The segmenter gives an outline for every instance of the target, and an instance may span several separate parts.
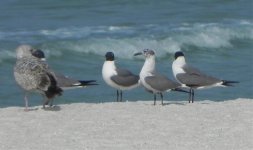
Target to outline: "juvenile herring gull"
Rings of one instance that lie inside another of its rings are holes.
[[[30,92],[38,92],[43,95],[44,99],[43,108],[45,108],[45,105],[52,99],[57,95],[61,95],[63,91],[57,84],[56,78],[54,73],[50,70],[46,62],[41,60],[34,56],[35,55],[37,54],[39,50],[33,48],[29,45],[20,45],[16,50],[16,58],[17,58],[15,67],[14,68],[14,76],[17,83],[25,92],[24,101],[25,99],[25,109],[27,112],[28,108],[28,99],[27,94]]]
[[[17,83],[25,92],[24,101],[25,99],[25,110],[28,111],[28,99],[27,94],[30,92],[38,92],[44,97],[43,108],[51,102],[50,106],[52,106],[53,99],[55,96],[59,96],[63,94],[63,89],[66,89],[76,87],[84,87],[90,85],[96,85],[94,80],[84,81],[80,81],[69,78],[60,74],[56,74],[52,69],[51,70],[45,60],[44,52],[38,49],[35,49],[29,45],[20,45],[16,50],[16,55],[17,59],[16,64],[14,68],[14,76]]]

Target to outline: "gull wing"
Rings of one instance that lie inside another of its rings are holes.
[[[139,76],[137,75],[135,75],[129,71],[125,69],[116,69],[117,75],[112,76],[111,79],[116,83],[123,86],[132,86],[130,85],[138,84],[139,78]]]
[[[150,85],[153,88],[159,91],[165,91],[170,89],[174,89],[178,87],[179,86],[181,85],[169,79],[165,76],[156,74],[157,75],[151,76],[149,76],[145,78],[146,83]]]

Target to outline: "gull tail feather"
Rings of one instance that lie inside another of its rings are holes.
[[[222,80],[222,85],[227,86],[235,86],[233,85],[239,83],[239,81],[234,81]]]
[[[174,91],[187,93],[191,93],[188,91],[184,90],[180,88],[175,88],[171,90]]]
[[[96,80],[79,80],[80,84],[80,85],[77,86],[85,86],[98,85],[96,82]]]

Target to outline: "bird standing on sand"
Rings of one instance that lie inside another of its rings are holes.
[[[59,82],[54,72],[49,67],[45,60],[44,55],[44,54],[41,50],[32,48],[30,45],[20,45],[16,50],[16,58],[17,56],[16,64],[14,67],[14,76],[17,83],[25,92],[24,101],[25,99],[25,110],[28,111],[28,99],[27,94],[30,92],[37,92],[43,95],[44,99],[43,105],[43,109],[51,100],[51,106],[52,104],[52,100],[55,96],[59,96],[62,95],[63,89],[59,86]],[[89,85],[89,82],[86,84]]]
[[[136,56],[139,55],[144,55],[146,59],[145,58],[145,62],[141,70],[140,75],[140,79],[141,83],[145,88],[148,92],[150,92],[154,94],[154,105],[156,105],[156,94],[160,94],[162,101],[162,106],[163,104],[163,92],[171,91],[172,90],[176,91],[187,92],[180,89],[180,84],[169,79],[167,77],[157,73],[155,69],[155,53],[154,51],[149,49],[146,49],[142,51],[144,52],[135,53],[134,55]]]
[[[125,69],[117,68],[115,65],[115,60],[113,52],[107,52],[105,56],[106,59],[103,65],[102,72],[102,76],[104,81],[110,86],[116,89],[117,89],[117,102],[120,101],[122,101],[122,91],[125,90],[129,90],[135,88],[139,86],[139,76],[137,75],[135,75],[129,71]]]
[[[197,69],[191,66],[186,63],[185,58],[183,52],[179,51],[174,54],[175,59],[172,65],[172,68],[174,76],[177,80],[183,87],[187,87],[190,88],[189,99],[189,103],[192,102],[193,104],[194,100],[194,89],[200,89],[214,87],[220,86],[223,87],[229,86],[233,86],[233,83],[240,83],[237,81],[233,81],[221,80],[217,78],[207,75],[203,73]]]
[[[14,76],[16,81],[20,87],[24,89],[25,93],[25,98],[24,96],[25,104],[25,109],[27,112],[28,108],[28,100],[27,96],[28,92],[38,92],[42,94],[44,98],[43,108],[45,108],[45,106],[50,100],[51,99],[58,95],[61,95],[63,91],[57,84],[57,82],[54,73],[49,70],[49,68],[45,61],[42,61],[35,57],[35,55],[39,53],[38,50],[33,48],[29,45],[20,45],[16,50],[16,55],[17,59],[16,64],[14,68]]]

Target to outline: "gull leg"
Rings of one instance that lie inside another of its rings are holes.
[[[45,106],[47,102],[47,99],[45,95],[43,94],[42,93],[43,99],[43,109],[45,109]]]
[[[156,105],[156,94],[154,94],[154,105]]]
[[[117,90],[117,102],[121,101],[120,100],[119,98],[120,94],[119,90]]]
[[[195,92],[194,94],[194,89],[192,89],[192,98],[191,96],[192,100],[192,103],[194,103],[194,98]]]
[[[28,101],[27,94],[26,92],[24,97],[25,103],[25,111],[28,111]]]
[[[122,90],[120,90],[120,102],[122,102]]]
[[[161,92],[160,95],[162,102],[161,100],[162,105],[164,105],[163,100],[163,94]]]
[[[189,99],[188,100],[190,104],[191,102],[192,92],[192,88],[190,88],[189,93]]]
[[[49,99],[45,96],[44,96],[43,109],[47,108],[44,106],[47,105],[49,101]]]
[[[53,103],[54,99],[50,99],[50,103],[49,106],[52,107],[53,105]]]
[[[45,103],[43,103],[43,109],[47,108],[45,107]]]

